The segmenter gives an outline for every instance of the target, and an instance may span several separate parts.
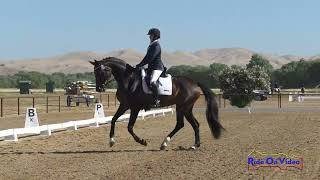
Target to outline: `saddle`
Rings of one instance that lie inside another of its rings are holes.
[[[158,86],[158,89],[159,95],[172,95],[172,78],[170,74],[166,74],[166,67],[165,69],[160,76],[160,77],[157,82]],[[142,84],[143,90],[146,94],[152,94],[152,92],[149,88],[150,84],[150,75],[147,75],[145,69],[141,69]]]
[[[167,70],[166,66],[165,68],[164,66],[164,70],[160,76],[160,77],[164,78],[168,77]]]
[[[145,74],[146,72],[145,76],[145,80],[148,86],[149,87],[150,87],[151,73],[151,71],[145,70]],[[157,82],[157,85],[160,85],[160,83],[159,79],[162,78],[166,78],[170,75],[166,73],[167,69],[168,68],[164,67],[164,70],[160,76],[160,77]],[[142,74],[141,75],[143,78]]]

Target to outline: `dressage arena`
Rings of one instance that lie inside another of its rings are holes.
[[[98,128],[94,127],[82,128],[76,131],[69,130],[55,133],[50,136],[35,136],[23,138],[16,142],[0,141],[0,179],[320,179],[320,104],[318,100],[301,102],[290,102],[284,97],[282,109],[278,109],[277,102],[273,99],[261,102],[253,102],[250,115],[246,109],[231,108],[228,103],[220,108],[220,122],[225,128],[220,139],[214,139],[211,135],[205,118],[203,100],[196,105],[195,115],[200,123],[201,147],[196,150],[188,150],[194,142],[194,134],[190,124],[186,121],[183,129],[174,137],[165,151],[158,150],[165,136],[175,127],[175,115],[160,116],[137,121],[134,129],[137,134],[148,141],[148,146],[144,147],[134,141],[127,131],[126,122],[121,122],[116,125],[115,136],[116,144],[110,149],[109,144],[109,124],[103,125]],[[281,170],[274,168],[261,168],[257,170],[248,170],[247,163],[247,155],[254,150],[275,153],[281,152],[298,156],[303,158],[304,166],[302,170],[291,168],[287,170]],[[72,120],[92,118],[93,113],[83,112],[74,107],[74,111],[44,114],[39,114],[40,122],[46,124],[63,121],[65,119]],[[19,123],[19,127],[23,126],[23,116],[19,117],[0,118],[1,130]],[[114,109],[104,109],[108,116],[113,115]]]

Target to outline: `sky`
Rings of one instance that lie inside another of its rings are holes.
[[[0,59],[12,59],[42,57],[47,57],[77,51],[93,51],[102,53],[127,48],[131,48],[141,52],[145,52],[149,42],[146,34],[149,28],[156,27],[161,30],[161,42],[162,50],[171,52],[178,51],[188,51],[192,52],[206,48],[223,48],[238,47],[247,48],[259,52],[281,55],[289,54],[306,56],[320,54],[320,10],[320,0],[211,0],[159,0],[155,1],[149,0],[57,0],[13,0],[7,1],[3,0],[0,4]]]

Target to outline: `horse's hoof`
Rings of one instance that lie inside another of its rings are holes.
[[[192,146],[191,145],[190,150],[195,150],[199,148],[200,146],[200,144],[197,144]]]
[[[111,138],[109,144],[111,148],[115,143],[115,142],[114,138]]]
[[[160,150],[165,150],[166,148],[167,147],[162,145],[160,148]]]
[[[168,145],[168,143],[169,143],[171,138],[170,137],[166,137],[161,145],[160,150],[165,150]]]
[[[147,146],[147,141],[143,139],[142,139],[140,143],[141,144],[145,146]]]
[[[116,143],[113,142],[109,142],[109,146],[111,147]]]

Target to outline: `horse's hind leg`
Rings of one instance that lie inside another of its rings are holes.
[[[194,116],[192,112],[192,108],[190,111],[186,112],[185,116],[187,120],[191,125],[194,131],[195,135],[195,142],[194,146],[190,147],[193,149],[198,148],[196,147],[200,147],[200,141],[199,128],[199,124],[195,117]]]
[[[168,144],[173,136],[182,128],[184,127],[184,112],[180,110],[179,112],[177,108],[176,116],[177,120],[177,121],[176,125],[172,132],[170,132],[161,145],[160,149],[163,150],[168,146]]]

